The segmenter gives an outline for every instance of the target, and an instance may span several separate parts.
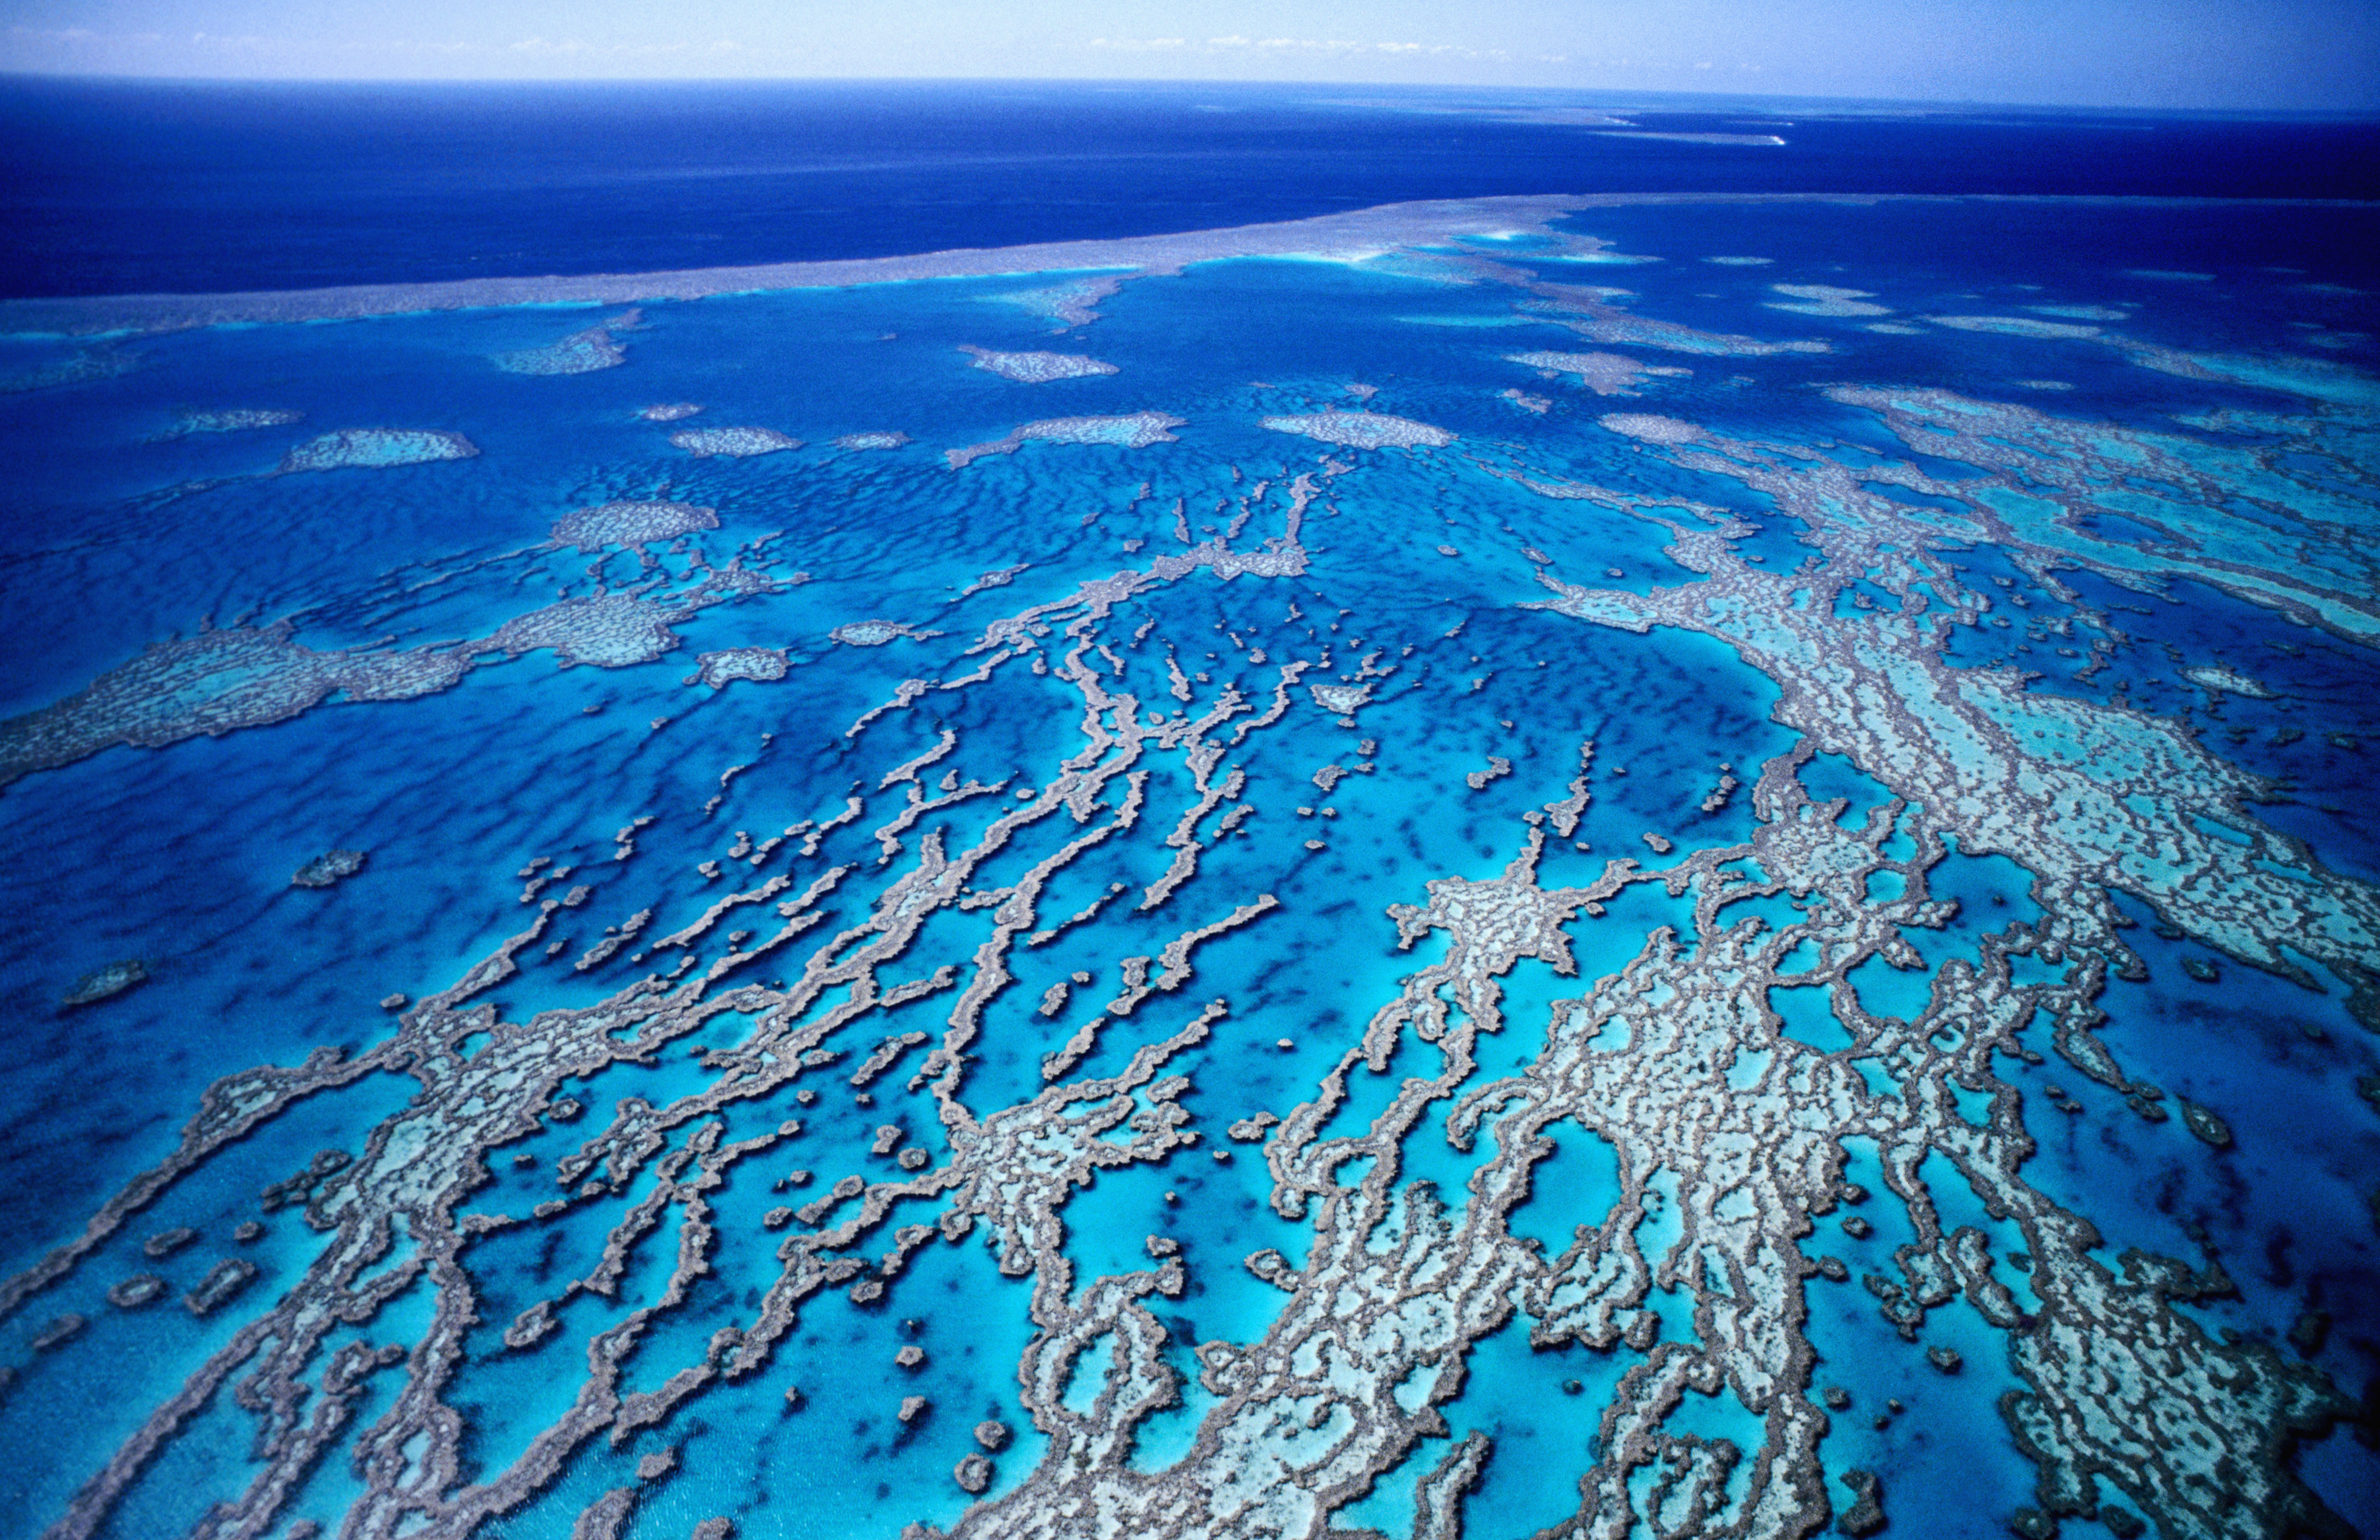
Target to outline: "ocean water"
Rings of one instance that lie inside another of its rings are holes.
[[[15,1051],[0,1089],[0,1493],[33,1533],[774,1536],[1052,1534],[1096,1508],[1130,1534],[1536,1534],[1560,1524],[1801,1536],[1880,1513],[1899,1534],[2282,1534],[2380,1512],[2380,1463],[2362,1437],[2380,1295],[2380,859],[2365,802],[2374,706],[2374,236],[2367,126],[1566,98],[1634,133],[1771,133],[1784,145],[1620,138],[1527,100],[934,87],[438,92],[28,85],[0,97],[22,165],[1,284],[14,298],[718,265],[1221,228],[1419,198],[1658,191],[1679,201],[1431,212],[1389,247],[1252,257],[1219,236],[1180,272],[1085,271],[224,326],[0,336],[1,527],[0,996]],[[188,187],[133,233],[128,186]],[[511,125],[494,156],[457,148],[494,111]],[[371,150],[292,167],[295,139]]]
[[[11,166],[0,210],[13,235],[0,254],[0,291],[11,295],[212,292],[553,273],[628,273],[866,256],[1216,228],[1420,199],[1557,192],[1775,191],[2370,199],[2377,192],[2369,126],[2351,119],[1867,104],[1786,98],[1361,88],[1324,91],[1214,83],[815,82],[444,85],[14,80],[0,85],[0,151]],[[1652,131],[1787,137],[1784,147],[1619,139],[1578,116],[1614,112]],[[2276,221],[2269,239],[2325,238]]]

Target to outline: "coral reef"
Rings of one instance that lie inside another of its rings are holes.
[[[173,440],[196,435],[210,435],[290,425],[302,420],[304,413],[293,409],[274,408],[234,408],[230,409],[186,411],[179,416],[173,427],[157,436],[162,440]]]
[[[283,474],[344,468],[382,468],[475,457],[479,449],[460,433],[431,430],[362,429],[327,433],[290,449],[278,468]]]
[[[1492,391],[1516,364],[1614,396],[1686,371],[1617,355],[1482,348],[1459,390],[1372,374],[1465,433],[1363,408],[1262,418],[1248,458],[1051,456],[952,478],[923,457],[824,458],[778,485],[698,506],[626,466],[521,499],[551,537],[377,574],[363,599],[160,640],[51,706],[0,724],[0,780],[287,720],[326,702],[416,700],[540,649],[563,668],[624,669],[709,645],[664,676],[512,673],[521,691],[561,692],[552,821],[592,831],[447,867],[440,902],[486,907],[435,973],[339,980],[369,1021],[325,1021],[320,1049],[216,1077],[138,1170],[0,1287],[12,1405],[138,1337],[164,1342],[46,1533],[90,1540],[178,1510],[157,1490],[203,1471],[202,1535],[319,1534],[324,1500],[346,1537],[774,1532],[732,1501],[747,1436],[867,1473],[958,1537],[1362,1537],[1406,1508],[1420,1540],[1462,1535],[1515,1453],[1479,1382],[1571,1432],[1548,1536],[1922,1533],[1892,1432],[1941,1397],[2033,1491],[1991,1523],[2253,1540],[2345,1534],[2295,1451],[2358,1415],[2319,1297],[2291,1297],[2277,1327],[2232,1328],[2242,1290],[2210,1240],[2070,1181],[2056,1140],[2246,1184],[2277,1125],[2236,1086],[2177,1077],[2114,1021],[2120,981],[2155,978],[2189,1008],[2246,987],[2380,1021],[2380,894],[2271,809],[2285,786],[2226,748],[2358,751],[2348,723],[2306,715],[2293,634],[2348,648],[2380,641],[2364,420],[2314,373],[2301,418],[2209,415],[2152,430],[1828,370],[1756,432],[1716,407],[1737,381],[1656,388],[1684,415],[1576,412],[1581,397]],[[1487,294],[1594,342],[1798,367],[1828,344],[1703,333],[1539,273],[1602,249],[1544,223],[1575,200],[1316,221],[1297,246]],[[2011,661],[2059,649],[2082,674],[2142,655],[2107,612],[2184,581],[2261,607],[2287,646],[2157,654],[2167,712]],[[1138,244],[1129,271],[981,297],[1077,327],[1130,275],[1292,236],[1229,232]],[[1939,319],[1934,334],[2111,346],[2194,390],[2246,366],[2108,339],[2099,315]],[[1173,445],[1182,417],[1052,418],[942,455],[951,470],[1033,444]],[[458,434],[355,430],[299,445],[284,469],[406,464],[472,454]],[[498,362],[524,373],[611,367],[633,314]],[[509,597],[443,631],[393,605],[476,573]],[[1777,284],[1759,304],[1831,321],[1887,314],[1865,289]],[[980,370],[1027,383],[1115,372],[1083,356],[965,349]],[[176,939],[167,988],[57,1029],[115,1026],[183,991],[206,940]],[[370,941],[358,891],[268,906]],[[678,430],[698,457],[796,448],[769,429]],[[92,1007],[150,976],[129,961],[90,973],[62,1003]],[[293,884],[326,888],[365,868],[344,846],[307,861]],[[674,461],[688,486],[741,485],[759,473]],[[347,823],[394,864],[419,836]],[[1312,399],[1373,401],[1337,370]]]
[[[340,848],[329,851],[306,862],[291,879],[292,886],[316,889],[331,887],[360,871],[367,862],[369,853],[360,850]]]
[[[783,649],[749,647],[698,654],[698,673],[685,680],[688,684],[705,684],[716,690],[737,679],[767,684],[785,678],[789,662]]]
[[[752,427],[686,429],[671,434],[670,443],[696,456],[751,457],[802,448],[802,441],[770,429]]]
[[[1535,351],[1506,356],[1506,361],[1521,364],[1549,375],[1570,375],[1598,395],[1631,395],[1638,394],[1632,388],[1645,376],[1676,375],[1691,372],[1679,368],[1649,366],[1622,355],[1548,351]],[[1508,393],[1508,398],[1519,401],[1518,393]]]
[[[1104,444],[1135,450],[1156,443],[1176,442],[1171,430],[1184,425],[1184,420],[1161,413],[1152,412],[1116,417],[1081,417],[1047,419],[1021,425],[1003,439],[944,451],[946,463],[955,471],[986,455],[1013,454],[1028,442],[1082,444]]]
[[[973,357],[973,367],[1013,382],[1033,383],[1119,373],[1116,366],[1086,356],[1039,352],[998,352],[964,345],[957,349]]]
[[[496,354],[492,360],[499,370],[512,373],[540,376],[575,375],[617,367],[626,361],[626,350],[613,335],[613,331],[633,329],[639,324],[639,312],[633,309],[601,324],[578,331],[543,346]]]
[[[668,542],[681,536],[719,527],[715,509],[666,501],[617,501],[571,511],[553,524],[551,537],[556,544],[567,544],[585,553],[594,553],[607,545],[637,547]]]
[[[1275,431],[1304,436],[1326,443],[1360,449],[1443,447],[1456,442],[1454,433],[1429,425],[1382,414],[1335,411],[1305,416],[1272,416],[1261,419],[1260,426]]]

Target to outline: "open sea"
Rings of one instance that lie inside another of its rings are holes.
[[[543,273],[635,273],[1100,238],[1234,226],[1417,200],[1537,193],[1832,192],[2368,200],[2380,196],[2380,155],[2369,121],[2316,115],[2280,117],[1560,92],[989,82],[416,85],[115,82],[17,79],[0,90],[2,292],[8,296],[235,291]],[[1763,134],[1791,124],[1786,147],[1613,139],[1586,127],[1524,120],[1580,109],[1620,110],[1655,132]],[[2345,258],[2372,245],[2361,230],[2303,232]]]
[[[2369,120],[1542,92],[1062,84],[272,86],[12,79],[0,103],[0,1529],[46,1536],[2325,1536],[2380,1534],[2380,125]],[[518,303],[442,284],[551,277]]]

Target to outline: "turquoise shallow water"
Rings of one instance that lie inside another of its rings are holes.
[[[1837,1510],[1845,1472],[1911,1534],[2001,1534],[2040,1501],[2004,1393],[2048,1394],[2010,1343],[2055,1312],[2006,1259],[2038,1243],[1928,1155],[1916,1179],[1949,1232],[1968,1227],[2027,1322],[1937,1304],[1919,1342],[1903,1340],[1862,1278],[1897,1279],[1918,1222],[1890,1190],[1876,1131],[1911,1101],[1909,1061],[1861,1051],[1826,987],[1721,988],[1721,931],[1835,921],[1822,898],[1871,810],[1908,804],[1857,861],[1922,864],[1946,910],[1875,920],[1850,998],[1921,1045],[1973,968],[2061,924],[2113,976],[2093,1007],[2117,1070],[2062,1058],[2034,1013],[1977,1071],[2022,1094],[2009,1180],[2125,1249],[2221,1265],[2237,1288],[2170,1306],[2207,1352],[2252,1353],[2307,1394],[2353,1400],[2377,1311],[2373,1038],[2348,1001],[2372,946],[2373,828],[2358,791],[2379,721],[2366,633],[2374,600],[2368,409],[2337,403],[2370,367],[2370,278],[2242,258],[2203,283],[2144,279],[2105,255],[2130,215],[2065,210],[2072,249],[1997,249],[1988,205],[1602,211],[1568,222],[1651,262],[1232,260],[1133,281],[1071,330],[1012,299],[1064,274],[196,331],[122,344],[137,367],[0,397],[17,507],[1,539],[0,1267],[30,1268],[172,1149],[208,1085],[254,1065],[295,1066],[321,1044],[382,1069],[298,1101],[178,1177],[55,1281],[9,1298],[0,1444],[38,1453],[0,1474],[0,1496],[64,1534],[165,1534],[237,1501],[284,1436],[235,1378],[185,1425],[153,1420],[212,1352],[298,1331],[335,1217],[258,1204],[320,1149],[358,1155],[410,1109],[461,1128],[522,1081],[450,1089],[513,1043],[623,1008],[689,954],[758,996],[524,1101],[434,1203],[399,1161],[359,1201],[427,1272],[290,1368],[318,1400],[343,1345],[388,1350],[277,1510],[332,1528],[395,1489],[350,1455],[390,1428],[443,1302],[455,1331],[443,1404],[451,1497],[500,1475],[582,1401],[591,1341],[636,1324],[617,1393],[700,1380],[646,1425],[603,1424],[481,1532],[544,1536],[634,1489],[618,1534],[995,1533],[1074,1479],[1139,1494],[1255,1461],[1215,1442],[1262,1397],[1199,1384],[1202,1343],[1278,1347],[1305,1390],[1356,1396],[1293,1352],[1299,1331],[1364,1340],[1361,1287],[1322,1269],[1337,1212],[1322,1201],[1389,1148],[1468,1229],[1437,1254],[1481,1264],[1473,1282],[1410,1285],[1474,1324],[1390,1349],[1360,1391],[1412,1418],[1424,1403],[1400,1352],[1461,1365],[1330,1523],[1410,1533],[1415,1488],[1456,1440],[1493,1441],[1465,1504],[1472,1534],[1522,1535],[1563,1522],[1582,1481],[1645,1514],[1719,1449],[1713,1513],[1751,1502],[1766,1413],[1690,1388],[1668,1416],[1668,1453],[1619,1470],[1603,1420],[1640,1368],[1767,1352],[1698,1333],[1695,1306],[1728,1301],[1770,1319],[1775,1287],[1728,1274],[1749,1224],[1806,1207],[1808,1398],[1852,1396],[1815,1448]],[[1991,741],[2012,774],[1928,758],[1948,719],[1900,673],[1845,661],[1923,607],[1944,699],[1973,703],[2010,678],[2132,744],[2171,731],[2168,788],[2210,799],[2143,838],[2257,838],[2228,910],[2180,879],[2042,888],[2100,832],[2072,825],[2010,840],[1988,814],[2057,804],[2016,733]],[[1393,1127],[1399,1089],[1443,1073],[1438,1029],[1400,1031],[1323,1135],[1376,1142],[1300,1210],[1275,1189],[1293,1118],[1408,981],[1435,967],[1486,967],[1500,1015],[1472,1014],[1454,982],[1426,989],[1477,1073]],[[1984,528],[1973,488],[2042,493],[2046,461],[1996,469],[1989,446],[2042,432],[2095,446],[2094,476],[2139,450],[2127,433],[2255,451],[2186,486],[2167,466],[2159,531],[2110,514]],[[473,668],[413,699],[326,687],[269,712],[234,687],[278,688],[314,665],[278,643],[213,674],[120,673],[205,630],[286,623],[318,654],[482,646]],[[1534,1280],[1582,1234],[1629,1235],[1676,1285],[1620,1302],[1625,1340],[1532,1348]],[[1488,1131],[1460,1149],[1445,1136],[1462,1094],[1502,1075],[1565,1098],[1521,1205],[1480,1174],[1523,1145]],[[931,878],[1062,777],[1115,756],[1098,794],[1002,834],[895,957],[835,974]],[[440,430],[478,454],[420,465],[269,474],[315,436],[340,430]],[[1779,1196],[1637,1158],[1718,1096],[1751,1133],[1708,1133],[1695,1161],[1747,1141]],[[549,541],[565,514],[617,501],[690,503],[713,523],[599,552]],[[433,995],[556,907],[516,969],[457,1010],[453,1062],[382,997]],[[2302,1427],[2311,1489],[2341,1515],[2380,1506],[2374,1466],[2325,1403]],[[1820,393],[1942,391],[2039,415],[1909,443],[1882,410]],[[800,1304],[763,1367],[722,1369],[796,1255],[854,1269]],[[1961,330],[1923,318],[2098,305],[2114,342]],[[1171,436],[1128,447],[1030,432],[954,470],[944,456],[1029,425],[1163,413]],[[586,374],[511,373],[490,358],[605,323],[625,361]],[[562,599],[648,602],[645,639],[521,625]],[[1389,448],[1292,436],[1264,419],[1355,414],[1438,431]],[[1125,1328],[1145,1330],[1159,1408],[1126,1419],[1099,1376]],[[959,347],[1090,356],[1113,370],[1030,382],[974,367]],[[1848,803],[1825,850],[1750,845],[1806,794]],[[1640,956],[1634,1035],[1608,1029],[1560,1081],[1573,1002],[1624,1007]],[[951,1086],[930,1058],[995,955],[1014,981],[985,1000]],[[1777,309],[1776,284],[1864,292],[1890,323]],[[1508,354],[1609,352],[1623,382],[1598,394]],[[695,456],[673,434],[766,428],[803,444],[763,455]],[[85,1486],[147,1418],[159,1451],[115,1493]],[[1090,1345],[1053,1396],[1018,1372],[1070,1329]],[[301,420],[161,438],[188,413],[274,408]],[[180,1303],[226,1256],[257,1278],[203,1318]],[[2327,629],[2242,595],[2251,576],[2338,606]],[[71,1010],[60,1001],[105,964],[139,959],[145,981]],[[1919,873],[1877,869],[1843,913],[1904,903]],[[290,875],[333,849],[369,852],[355,875],[321,889]],[[1809,491],[1822,468],[1898,503],[1867,512]],[[581,1287],[649,1198],[609,1295]],[[887,1207],[796,1212],[856,1175]],[[1781,889],[1695,914],[1718,872]],[[660,940],[782,876],[681,952]],[[1159,978],[1184,934],[1272,901],[1188,951],[1183,977]],[[998,889],[1047,879],[1002,943]],[[43,724],[79,723],[86,752],[39,760]],[[812,884],[823,920],[762,952]],[[2010,960],[2012,988],[2066,977],[2039,955]],[[1002,1216],[1054,1226],[1004,1259]],[[2255,872],[2321,923],[2256,907]],[[137,1272],[170,1286],[146,1305],[105,1291]],[[1099,1281],[1145,1273],[1130,1307],[1097,1304]],[[2182,1098],[2220,1114],[2229,1144],[2192,1133]],[[508,1345],[522,1312],[544,1302],[558,1328]],[[2240,211],[2203,206],[2196,261]],[[1987,1117],[1991,1086],[1947,1093],[1958,1118]],[[1697,425],[1694,447],[1606,416]],[[1641,631],[1593,606],[1672,605]],[[1533,880],[1485,894],[1536,843]],[[1273,1283],[1245,1262],[1270,1247],[1291,1270]],[[842,435],[897,432],[892,448],[838,447]]]

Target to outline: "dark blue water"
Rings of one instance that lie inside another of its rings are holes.
[[[1403,200],[1548,192],[1823,191],[2356,199],[2380,196],[2380,124],[2366,118],[2176,115],[2003,109],[1884,115],[1788,99],[1260,86],[910,82],[812,83],[336,84],[104,82],[18,79],[0,87],[0,296],[188,292],[716,266],[1142,235],[1288,219]],[[1648,130],[1779,134],[1785,147],[1646,141],[1491,114],[1560,105],[1627,109]]]

